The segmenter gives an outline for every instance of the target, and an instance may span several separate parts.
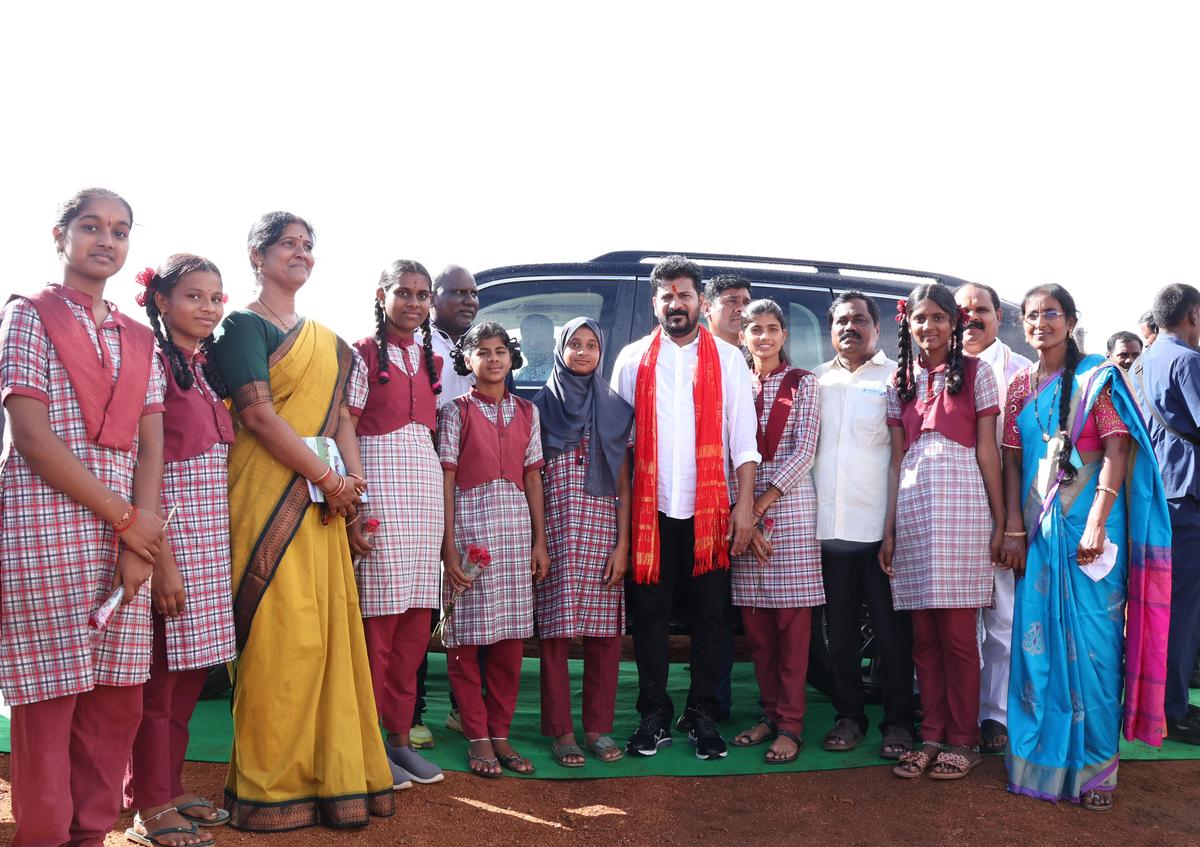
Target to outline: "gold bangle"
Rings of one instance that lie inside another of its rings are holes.
[[[1027,532],[1023,530],[1021,531],[1004,531],[1004,536],[1007,537],[1018,538],[1027,536]]]
[[[1115,489],[1105,486],[1097,485],[1097,491],[1102,491],[1112,495],[1114,499],[1118,497],[1118,493]]]

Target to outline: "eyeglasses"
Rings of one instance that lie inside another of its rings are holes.
[[[1038,323],[1040,319],[1048,323],[1057,321],[1065,316],[1063,311],[1051,309],[1043,311],[1033,311],[1026,314],[1023,317],[1024,322],[1030,325]]]

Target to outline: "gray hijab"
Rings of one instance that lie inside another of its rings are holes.
[[[543,451],[547,461],[580,444],[589,432],[589,465],[585,480],[585,491],[594,496],[616,496],[618,475],[625,457],[628,436],[633,422],[633,408],[611,388],[600,375],[605,343],[599,324],[591,318],[577,317],[562,327],[555,344],[553,369],[545,386],[538,391],[532,401],[539,410]],[[591,374],[583,376],[568,370],[564,356],[567,344],[573,335],[584,325],[593,331],[600,343],[600,362]]]

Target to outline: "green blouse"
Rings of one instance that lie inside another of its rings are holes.
[[[286,334],[267,319],[250,310],[238,310],[229,314],[222,323],[220,335],[215,342],[216,364],[238,412],[262,402],[270,402],[272,398],[269,379],[270,355],[293,333],[297,332],[303,325],[303,318]]]

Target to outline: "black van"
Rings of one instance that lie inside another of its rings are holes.
[[[921,283],[940,283],[952,288],[967,281],[943,274],[858,264],[682,251],[620,251],[607,253],[585,262],[518,265],[491,269],[475,274],[481,296],[478,320],[495,320],[520,339],[526,364],[514,374],[518,393],[528,397],[545,383],[553,361],[552,351],[556,331],[572,318],[585,315],[598,321],[607,336],[602,373],[607,380],[621,348],[653,330],[651,267],[664,256],[681,253],[699,264],[706,279],[725,273],[735,273],[750,280],[754,297],[775,299],[788,318],[788,355],[794,365],[809,369],[833,357],[827,313],[835,295],[856,288],[876,301],[881,315],[880,344],[890,358],[896,360],[897,338],[892,322],[897,301]],[[815,614],[808,681],[820,690],[827,691],[829,678],[828,644],[823,609]],[[864,610],[862,619],[864,684],[870,699],[878,699],[878,689],[872,633]],[[1004,302],[1001,339],[1014,349],[1030,355],[1021,329],[1018,305]]]

